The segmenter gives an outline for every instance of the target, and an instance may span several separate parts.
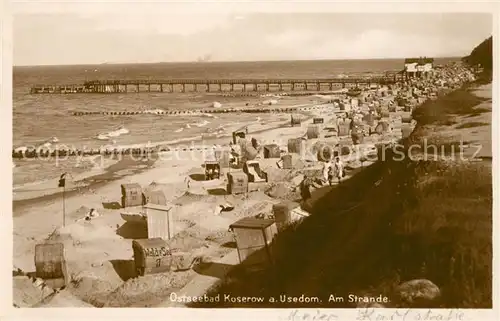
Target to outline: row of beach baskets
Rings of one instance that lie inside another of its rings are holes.
[[[166,205],[166,198],[164,192],[160,190],[149,190],[143,191],[141,185],[137,183],[131,183],[127,184],[121,184],[121,204],[123,208],[129,207],[140,206],[148,203],[162,205]]]
[[[132,241],[135,268],[137,276],[143,276],[149,274],[161,273],[170,271],[173,269],[177,270],[190,263],[175,258],[182,256],[176,256],[169,247],[167,241],[161,238],[151,238],[149,239],[140,239]],[[63,288],[68,285],[68,280],[67,263],[65,257],[65,252],[63,243],[57,243],[47,242],[35,245],[35,259],[36,277],[43,279],[46,285],[53,289],[58,289]]]
[[[300,209],[300,205],[295,202],[285,201],[273,206],[274,219],[262,219],[251,217],[242,218],[229,226],[235,237],[240,262],[247,267],[258,269],[273,263],[272,243],[279,230],[291,223],[305,218],[308,214]],[[167,240],[159,237],[144,239],[136,239],[132,243],[136,276],[188,269],[192,261],[186,259],[186,255],[179,255],[176,251],[171,249]],[[68,275],[63,243],[47,242],[35,245],[35,257],[36,277],[44,280],[47,285],[54,289],[64,288],[68,282]]]

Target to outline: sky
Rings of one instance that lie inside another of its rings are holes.
[[[493,20],[491,15],[487,13],[363,13],[307,12],[255,12],[231,10],[203,10],[202,3],[192,10],[157,10],[153,4],[125,8],[122,2],[118,10],[89,10],[90,5],[80,8],[72,6],[49,7],[21,6],[13,8],[13,65],[54,65],[77,64],[173,62],[194,61],[202,57],[209,57],[213,61],[292,60],[315,59],[343,59],[398,58],[422,56],[435,57],[464,56],[483,40],[492,34]]]

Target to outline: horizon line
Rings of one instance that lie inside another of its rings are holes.
[[[202,61],[169,61],[147,62],[110,62],[94,63],[72,64],[47,64],[25,65],[12,65],[12,67],[59,67],[82,66],[116,65],[141,65],[164,64],[199,64],[222,63],[238,63],[261,62],[282,62],[305,61],[337,61],[360,60],[404,60],[410,58],[420,58],[418,57],[410,57],[388,58],[353,58],[331,59],[294,59],[272,60],[236,60],[232,61],[224,60]],[[457,56],[442,56],[430,57],[428,58],[441,59],[448,59],[463,58],[464,56]]]

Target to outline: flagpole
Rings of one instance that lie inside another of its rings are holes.
[[[66,178],[66,174],[68,173],[63,173],[60,177],[58,186],[63,188],[62,196],[63,214],[62,212],[63,218],[62,217],[63,224],[63,228],[65,225],[65,192]]]
[[[63,227],[65,227],[65,186],[63,186]]]

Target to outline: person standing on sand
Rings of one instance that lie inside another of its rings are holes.
[[[334,176],[335,178],[333,166],[331,164],[328,169],[328,182],[330,186],[332,186],[334,182]]]
[[[335,160],[334,168],[334,172],[335,176],[338,178],[338,182],[339,184],[344,176],[344,166],[342,160],[337,156]]]
[[[331,171],[332,164],[330,160],[323,162],[323,179],[325,183],[328,182],[329,182],[329,174]]]
[[[304,176],[303,180],[301,182],[298,187],[300,187],[300,191],[302,200],[305,202],[312,197],[311,189],[316,188],[321,188],[322,186],[322,180],[315,178]]]
[[[311,193],[310,188],[311,182],[310,178],[306,177],[304,177],[300,184],[300,191],[301,197],[303,201],[306,201],[311,198]]]
[[[214,179],[214,169],[210,168],[209,170],[208,168],[208,180],[210,180]]]

